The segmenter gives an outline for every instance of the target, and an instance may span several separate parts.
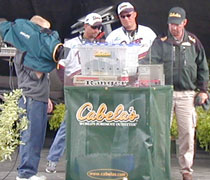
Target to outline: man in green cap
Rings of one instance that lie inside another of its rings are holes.
[[[151,59],[151,63],[160,63],[164,64],[165,81],[167,85],[173,85],[174,89],[173,98],[173,107],[172,111],[175,113],[178,125],[179,139],[178,138],[179,146],[179,162],[181,169],[183,180],[192,180],[192,169],[194,153],[194,139],[196,123],[196,113],[195,109],[194,102],[195,95],[199,96],[200,100],[200,105],[204,104],[208,98],[207,91],[209,76],[209,71],[205,53],[204,49],[201,43],[197,37],[193,34],[187,31],[185,27],[187,24],[186,13],[184,9],[180,7],[174,7],[169,11],[168,18],[168,32],[164,35],[156,38],[151,48],[151,57],[139,62],[149,62],[148,59]],[[196,90],[198,93],[196,95]]]

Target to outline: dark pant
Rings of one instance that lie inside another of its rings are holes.
[[[27,130],[21,132],[21,141],[25,144],[21,145],[20,144],[19,153],[20,159],[20,163],[18,167],[18,176],[21,178],[28,178],[36,174],[37,174],[41,151],[44,143],[46,131],[47,123],[47,103],[34,100],[32,98],[26,97],[22,97],[19,102],[19,107],[26,109],[27,113],[27,117],[29,122]]]

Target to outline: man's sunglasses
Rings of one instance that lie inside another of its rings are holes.
[[[130,18],[132,14],[128,14],[126,15],[120,15],[121,18],[125,19],[125,17]]]
[[[96,29],[101,30],[102,29],[102,25],[98,25],[100,26],[91,26],[92,29]]]

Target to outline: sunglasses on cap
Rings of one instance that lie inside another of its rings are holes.
[[[91,26],[92,29],[96,29],[101,30],[102,29],[102,25],[98,25],[100,26]]]
[[[125,17],[130,18],[132,14],[129,14],[125,15],[121,15],[119,16],[124,19],[127,18]]]

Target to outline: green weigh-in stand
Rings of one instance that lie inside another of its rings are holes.
[[[113,87],[109,88],[103,87],[64,87],[65,94],[67,131],[67,153],[66,180],[122,180],[126,179],[133,180],[170,180],[170,118],[172,103],[172,98],[173,88],[170,86],[160,86],[156,87],[141,88],[125,87]]]

